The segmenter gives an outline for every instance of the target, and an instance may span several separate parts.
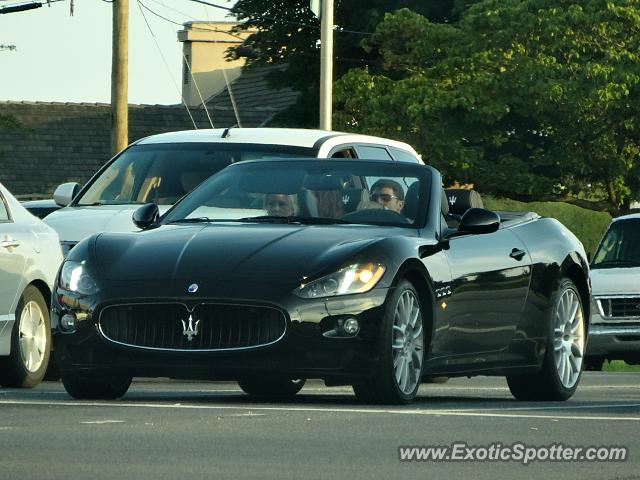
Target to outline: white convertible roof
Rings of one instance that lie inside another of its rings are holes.
[[[634,214],[629,214],[614,218],[612,221],[613,222],[621,220],[634,219],[640,219],[640,213],[632,213]]]
[[[138,144],[193,142],[213,142],[267,144],[287,145],[310,148],[320,141],[340,137],[340,143],[346,142],[363,143],[380,143],[412,151],[411,147],[405,143],[379,137],[332,131],[307,129],[277,128],[237,128],[221,129],[206,129],[171,132],[155,135],[142,139]],[[225,131],[227,135],[223,138]]]

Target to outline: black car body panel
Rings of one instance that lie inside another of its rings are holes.
[[[201,186],[181,201],[154,226],[143,232],[94,235],[78,244],[68,255],[67,262],[81,263],[99,287],[95,292],[80,296],[59,284],[53,300],[54,325],[59,325],[55,350],[63,372],[101,371],[122,372],[132,376],[166,376],[180,378],[241,379],[248,375],[273,372],[292,378],[322,378],[329,384],[348,384],[371,375],[378,360],[379,322],[388,298],[403,278],[415,286],[425,317],[425,360],[422,376],[503,375],[507,372],[532,372],[541,367],[549,337],[548,313],[551,299],[560,279],[567,276],[577,285],[588,318],[589,298],[588,265],[582,244],[558,221],[533,214],[503,214],[499,230],[481,235],[464,234],[447,225],[439,172],[428,166],[392,166],[431,183],[422,207],[424,217],[409,225],[266,223],[247,221],[226,221],[195,223],[170,223],[171,214],[205,187]],[[386,270],[374,288],[362,293],[319,298],[300,298],[296,290],[347,265],[368,262],[384,265]],[[341,335],[338,327],[344,319],[357,317],[361,330],[353,337]],[[255,317],[273,317],[274,332],[256,334]],[[126,326],[129,316],[139,319],[141,332],[117,334],[117,325]],[[63,315],[72,313],[78,320],[71,332],[60,327]],[[250,168],[250,161],[226,169]],[[175,329],[181,339],[166,340]],[[358,160],[358,164],[383,164]],[[321,160],[330,166],[339,161]],[[199,334],[188,338],[199,327]],[[208,317],[197,312],[211,312]]]

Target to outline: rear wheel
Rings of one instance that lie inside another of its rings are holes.
[[[265,378],[251,378],[238,381],[240,388],[247,394],[255,396],[294,397],[302,388],[307,380],[304,379],[297,379],[293,380],[287,378],[267,377]]]
[[[534,374],[507,376],[507,381],[512,394],[519,400],[559,401],[566,400],[571,397],[577,388],[584,364],[585,326],[584,312],[580,295],[574,283],[566,278],[561,281],[558,289],[554,295],[548,319],[549,325],[549,337],[541,370]]]
[[[377,403],[400,404],[408,403],[414,399],[420,385],[424,356],[424,339],[422,309],[418,293],[410,282],[401,280],[388,300],[381,321],[378,354],[379,359],[373,377],[352,386],[358,399],[366,402]]]
[[[49,362],[51,343],[51,337],[49,311],[46,303],[41,293],[36,287],[29,285],[25,290],[17,306],[16,319],[11,336],[11,352],[9,356],[0,360],[0,384],[7,387],[22,387],[31,388],[40,383],[44,376]]]
[[[79,373],[65,372],[63,371],[61,377],[64,387],[68,394],[77,399],[116,399],[125,395],[133,379],[129,376],[113,374]]]

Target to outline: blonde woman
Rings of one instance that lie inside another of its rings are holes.
[[[293,216],[298,214],[298,204],[295,195],[277,194],[266,194],[264,202],[264,209],[267,211],[268,215],[277,216]]]

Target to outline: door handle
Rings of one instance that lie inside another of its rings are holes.
[[[525,251],[515,248],[514,247],[509,255],[509,256],[514,259],[518,261],[522,260],[526,253]]]
[[[8,238],[7,239],[2,241],[1,243],[2,247],[9,249],[10,248],[15,248],[19,246],[20,244],[18,241]]]

